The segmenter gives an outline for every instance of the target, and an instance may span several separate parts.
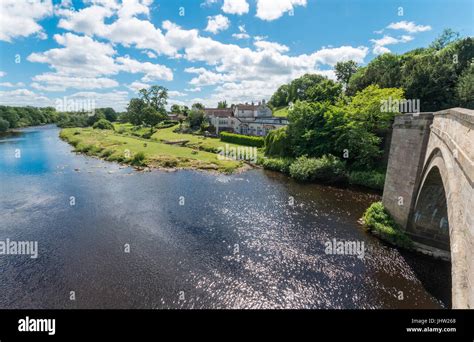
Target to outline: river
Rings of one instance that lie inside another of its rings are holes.
[[[59,129],[53,126],[28,128],[0,138],[0,241],[38,241],[38,258],[25,255],[0,255],[0,308],[314,308],[318,309],[387,308],[440,308],[449,306],[449,264],[400,251],[381,242],[364,231],[357,221],[371,202],[378,200],[380,196],[360,191],[317,185],[299,184],[280,174],[256,169],[230,176],[197,171],[153,172],[139,173],[130,168],[73,153],[70,146],[58,138]],[[364,242],[364,256],[326,254],[326,242],[338,240]]]

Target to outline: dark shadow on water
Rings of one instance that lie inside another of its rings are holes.
[[[401,250],[400,253],[415,273],[417,277],[421,282],[425,289],[434,297],[438,300],[441,301],[446,308],[452,308],[452,296],[451,291],[452,287],[451,268],[451,262],[435,259],[431,257],[417,253]]]

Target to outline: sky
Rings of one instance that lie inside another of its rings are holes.
[[[130,98],[136,97],[139,89],[159,84],[169,90],[169,104],[190,105],[198,101],[209,107],[216,107],[218,101],[237,103],[268,100],[278,87],[306,73],[318,73],[334,79],[333,66],[340,61],[354,60],[363,66],[382,53],[402,53],[420,47],[426,47],[446,28],[450,28],[465,36],[474,36],[474,1],[470,0],[168,0],[0,0],[0,105],[56,106],[63,101],[94,102],[96,107],[112,107],[119,111],[124,111]]]

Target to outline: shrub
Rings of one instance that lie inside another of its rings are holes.
[[[5,119],[0,118],[0,132],[5,132],[10,128],[10,124],[9,121],[3,120]]]
[[[289,169],[291,177],[300,181],[328,181],[333,182],[342,180],[344,176],[344,163],[339,159],[331,155],[326,155],[320,158],[308,158],[305,156],[300,157],[290,165]]]
[[[284,158],[263,158],[259,160],[259,164],[263,166],[266,169],[277,171],[287,174],[291,173],[290,172],[290,165],[292,164],[293,160],[294,159]]]
[[[377,190],[383,190],[385,181],[385,172],[375,171],[354,171],[349,174],[349,183],[352,185],[359,185],[363,186]]]
[[[289,149],[290,143],[287,134],[287,127],[283,127],[278,129],[270,131],[265,138],[265,155],[272,156],[279,156],[281,157],[290,155],[290,151]]]
[[[251,136],[244,135],[231,133],[227,132],[221,132],[220,135],[221,141],[226,142],[242,145],[256,147],[263,147],[264,145],[264,139],[263,137]]]
[[[400,228],[395,222],[389,213],[381,202],[375,202],[367,209],[363,216],[363,220],[368,230],[379,236],[384,240],[397,246],[407,248],[411,248],[412,244],[411,240]]]
[[[93,124],[93,128],[96,129],[110,130],[114,130],[114,128],[113,124],[109,121],[105,119],[101,119],[99,120]]]
[[[144,153],[140,151],[135,154],[131,160],[131,164],[135,166],[142,166],[146,165],[145,162],[145,157],[146,157]]]
[[[102,151],[101,156],[101,157],[106,158],[110,157],[114,152],[115,151],[108,149],[106,149]]]

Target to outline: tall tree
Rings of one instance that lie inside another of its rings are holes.
[[[335,73],[337,80],[343,84],[344,88],[346,88],[352,75],[356,73],[358,69],[359,68],[357,63],[352,60],[348,60],[350,61],[342,62],[338,62],[335,66]]]

